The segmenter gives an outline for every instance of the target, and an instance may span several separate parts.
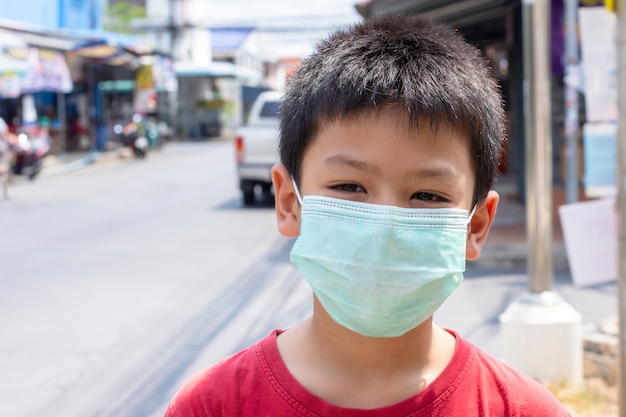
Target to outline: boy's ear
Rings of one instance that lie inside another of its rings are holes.
[[[275,196],[275,210],[277,218],[278,229],[283,236],[288,237],[295,237],[299,235],[299,223],[300,207],[292,181],[291,176],[284,165],[278,164],[273,167],[271,172]]]
[[[493,223],[496,213],[499,200],[499,194],[495,191],[491,190],[483,201],[477,206],[474,214],[469,224],[468,235],[466,243],[466,259],[473,260],[477,259],[486,240],[490,229]]]

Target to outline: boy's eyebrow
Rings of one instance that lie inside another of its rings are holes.
[[[460,177],[460,173],[456,170],[449,166],[443,165],[442,166],[421,168],[417,168],[410,171],[405,176],[409,178],[412,177],[452,177],[456,178]]]
[[[367,163],[353,159],[343,154],[336,154],[325,159],[323,163],[328,164],[347,165],[362,171],[370,171],[374,173],[378,173],[378,169],[367,164]]]
[[[449,166],[443,165],[435,167],[422,167],[416,168],[406,173],[407,178],[443,177],[450,177],[457,178],[461,176],[458,171]],[[378,167],[373,167],[366,163],[349,157],[343,154],[336,154],[325,159],[323,163],[328,164],[346,165],[362,171],[368,171],[374,173],[379,173]]]

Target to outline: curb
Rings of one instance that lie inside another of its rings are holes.
[[[51,162],[47,167],[44,161],[44,166],[41,173],[41,177],[50,177],[71,172],[78,170],[102,160],[106,160],[121,156],[124,149],[120,147],[120,149],[102,152],[98,151],[94,151],[89,153],[84,156],[64,161],[56,155],[47,156],[46,158],[55,158],[54,162]]]
[[[42,170],[41,177],[49,177],[78,170],[84,167],[92,164],[99,159],[99,152],[93,152],[82,158],[74,160],[70,162],[62,163],[50,167],[46,167]]]

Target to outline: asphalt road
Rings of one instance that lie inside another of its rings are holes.
[[[32,183],[18,182],[13,201],[0,201],[0,416],[25,417],[161,417],[170,398],[190,374],[262,338],[275,328],[291,326],[310,314],[310,291],[287,259],[292,242],[278,234],[271,202],[244,209],[237,188],[231,143],[224,141],[170,144],[144,161],[129,159],[97,164],[72,173],[42,178]],[[436,320],[492,353],[499,354],[498,315],[527,288],[524,269],[469,267],[463,284],[436,314]],[[615,285],[608,284],[591,288],[575,288],[566,270],[556,272],[555,289],[581,313],[586,324],[611,316],[615,310]]]

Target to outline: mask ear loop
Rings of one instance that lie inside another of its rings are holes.
[[[466,226],[468,226],[472,219],[477,207],[477,205],[474,205],[472,209],[468,216],[466,223]]]
[[[298,187],[293,176],[291,178],[298,201],[301,206],[303,205],[303,200]]]

